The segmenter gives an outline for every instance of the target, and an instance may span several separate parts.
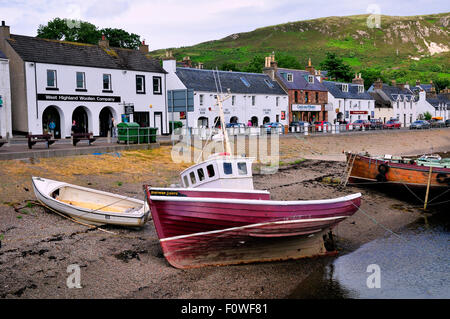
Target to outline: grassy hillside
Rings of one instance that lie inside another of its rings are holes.
[[[367,69],[379,69],[385,78],[411,82],[417,79],[427,83],[432,79],[442,79],[450,82],[450,39],[449,35],[450,13],[403,17],[381,16],[381,27],[372,29],[367,26],[368,15],[360,15],[344,17],[330,17],[289,23],[261,28],[250,32],[234,34],[220,40],[204,42],[193,46],[172,49],[175,57],[180,60],[185,56],[190,56],[192,61],[204,63],[206,68],[220,67],[224,63],[234,63],[243,69],[255,55],[267,55],[273,51],[284,54],[295,56],[302,65],[306,65],[308,58],[312,59],[313,65],[318,66],[325,56],[326,52],[334,52],[356,71]],[[153,57],[163,57],[165,50],[151,51]]]

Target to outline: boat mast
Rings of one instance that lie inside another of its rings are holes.
[[[229,139],[225,124],[225,119],[222,102],[226,100],[231,97],[229,93],[231,92],[228,88],[228,95],[223,98],[222,97],[221,93],[222,91],[219,92],[219,90],[215,76],[214,76],[215,82],[216,80],[217,96],[217,104],[219,108],[219,115],[221,123],[221,128],[223,136],[223,141],[225,152],[229,154],[230,155],[232,155]],[[217,75],[218,79],[218,83],[221,89],[221,86],[218,69],[216,68]],[[214,70],[213,73],[214,74]]]

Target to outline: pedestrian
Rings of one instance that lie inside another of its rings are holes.
[[[49,128],[50,133],[52,136],[53,139],[54,137],[54,131],[56,127],[56,125],[54,121],[52,120],[51,120],[48,126]]]
[[[75,120],[73,120],[72,125],[72,129],[71,127],[72,133],[77,133],[78,131],[78,129],[77,124]]]
[[[251,120],[248,120],[247,126],[250,127],[252,127],[252,123]]]
[[[116,136],[115,131],[115,119],[112,117],[110,120],[110,125],[111,137],[115,137]]]

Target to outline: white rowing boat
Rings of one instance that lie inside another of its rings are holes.
[[[149,208],[146,202],[141,200],[101,191],[43,178],[39,177],[32,177],[32,182],[35,194],[38,200],[47,206],[57,211],[65,214],[75,219],[89,224],[98,225],[110,224],[128,226],[143,226],[148,219],[149,215]]]

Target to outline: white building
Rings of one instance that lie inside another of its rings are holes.
[[[116,124],[125,121],[134,121],[142,126],[159,128],[158,133],[168,133],[167,107],[165,81],[166,73],[157,61],[147,58],[148,47],[144,43],[139,50],[122,49],[109,47],[109,42],[103,38],[98,45],[94,45],[42,39],[32,37],[10,34],[7,26],[3,24],[0,28],[0,47],[11,60],[12,123],[14,131],[25,133],[41,134],[47,131],[50,121],[56,122],[55,137],[65,138],[71,135],[72,122],[75,121],[80,132],[92,132],[96,136],[107,136],[112,118]]]
[[[7,136],[12,136],[11,115],[11,103],[10,84],[9,61],[3,53],[4,52],[0,51],[0,134],[4,139]]]
[[[322,84],[328,89],[328,101],[327,108],[329,109],[328,116],[328,121],[332,123],[337,122],[343,122],[352,123],[357,120],[369,120],[375,118],[375,101],[370,94],[365,91],[363,80],[360,75],[354,78],[352,83],[347,83],[328,81],[323,81]]]
[[[216,71],[200,69],[176,67],[175,59],[168,57],[163,62],[163,68],[168,72],[167,79],[168,98],[171,99],[171,92],[175,90],[190,90],[193,98],[193,111],[184,112],[185,105],[175,109],[174,114],[169,114],[169,120],[181,120],[184,126],[193,127],[214,127],[221,123],[218,120],[219,114],[216,99],[217,90],[216,83],[219,79],[224,94],[230,89],[231,97],[223,103],[225,123],[242,123],[246,125],[250,120],[253,126],[259,126],[268,122],[278,122],[284,125],[288,125],[288,96],[276,81],[272,81],[269,76],[264,74],[224,71],[218,71],[218,78]],[[216,72],[216,82],[213,76]]]
[[[378,79],[368,90],[376,102],[375,109],[375,118],[381,118],[385,122],[393,118],[399,119],[403,127],[407,127],[418,118],[419,114],[432,109],[430,104],[425,101],[425,92],[422,92],[417,95],[411,90],[407,84],[395,84],[394,80],[391,86],[384,84]]]

